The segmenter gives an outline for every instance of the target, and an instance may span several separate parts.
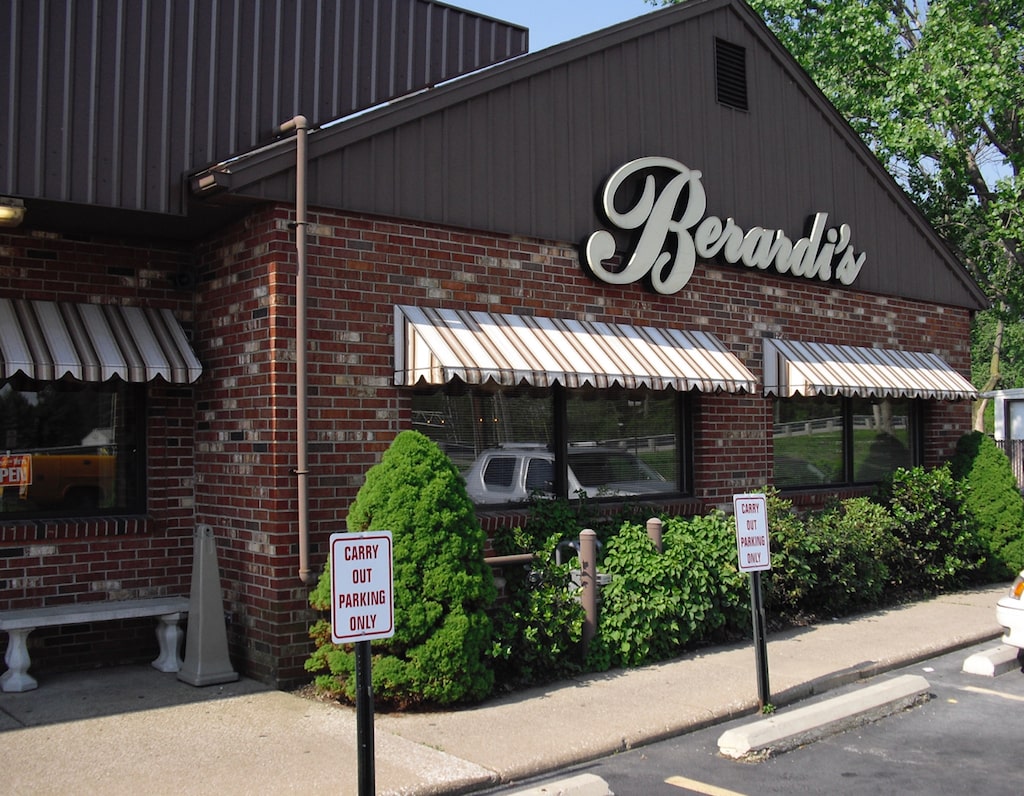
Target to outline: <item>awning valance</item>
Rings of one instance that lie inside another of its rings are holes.
[[[102,382],[116,376],[128,382],[147,382],[159,377],[172,384],[189,384],[200,377],[202,369],[180,325],[169,310],[109,305],[61,303],[18,299],[0,299],[0,379],[22,373],[30,378],[45,381],[57,380],[67,376],[86,382]]]
[[[799,395],[885,396],[953,400],[974,399],[978,394],[973,385],[936,354],[787,340],[765,339],[764,344],[764,393],[787,397]]]
[[[705,332],[550,318],[403,306],[395,307],[395,385],[444,384],[456,378],[473,385],[492,381],[500,385],[549,385],[638,388],[740,392],[753,392],[757,379],[715,336]]]

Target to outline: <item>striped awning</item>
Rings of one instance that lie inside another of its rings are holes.
[[[456,378],[470,384],[494,383],[506,386],[525,384],[543,387],[552,385],[638,388],[740,392],[753,392],[757,379],[715,336],[705,332],[550,318],[402,306],[395,306],[395,385],[444,384]]]
[[[62,303],[16,299],[0,299],[0,378],[8,378],[20,373],[32,379],[51,381],[68,376],[87,382],[103,382],[115,377],[135,383],[149,382],[159,377],[172,384],[190,384],[200,377],[202,369],[180,325],[169,310],[123,306]]]
[[[973,385],[936,354],[774,339],[765,339],[764,344],[764,395],[774,394],[781,397],[827,395],[925,398],[949,400],[975,399],[978,394]]]

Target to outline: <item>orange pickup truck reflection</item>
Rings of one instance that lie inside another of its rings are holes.
[[[70,508],[97,508],[112,497],[115,480],[115,455],[101,452],[22,453],[0,454],[0,488],[16,490],[19,499],[36,506],[58,506]]]

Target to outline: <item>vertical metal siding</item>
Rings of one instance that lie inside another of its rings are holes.
[[[312,196],[316,204],[549,239],[578,241],[603,224],[595,212],[595,197],[608,173],[619,164],[648,153],[670,154],[702,172],[711,214],[734,218],[745,228],[782,229],[794,237],[804,234],[803,224],[817,211],[828,211],[831,224],[850,223],[856,251],[866,251],[877,267],[866,269],[857,286],[867,290],[890,293],[894,278],[890,264],[895,257],[918,284],[934,259],[924,239],[905,224],[893,194],[869,171],[826,116],[758,38],[734,13],[722,12],[697,17],[683,25],[581,51],[577,57],[500,82],[464,100],[412,115],[411,120],[361,137],[354,121],[350,143],[335,149],[330,146],[330,130],[318,144],[315,171],[322,175]],[[717,36],[746,49],[749,112],[726,107],[715,101],[714,42]],[[289,174],[264,180],[256,194],[269,198],[287,194]]]
[[[184,212],[181,178],[188,171],[248,150],[270,139],[278,124],[300,113],[318,125],[526,52],[527,30],[427,0],[0,0],[0,98],[4,139],[0,154],[0,194],[168,213]]]

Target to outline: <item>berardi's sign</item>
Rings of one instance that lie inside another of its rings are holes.
[[[828,226],[828,213],[817,212],[806,236],[793,240],[782,230],[771,230],[756,226],[744,231],[732,218],[724,219],[706,214],[707,203],[700,172],[667,157],[643,157],[624,164],[609,177],[601,195],[601,207],[609,222],[622,231],[639,231],[634,248],[624,266],[607,267],[605,263],[617,255],[614,234],[605,229],[593,232],[585,243],[584,262],[596,278],[611,284],[626,284],[648,278],[654,290],[665,295],[680,291],[690,280],[698,257],[707,262],[720,257],[728,263],[826,282],[834,280],[847,286],[853,283],[865,262],[865,254],[854,252],[850,225]],[[643,189],[636,198],[634,186],[643,175]]]

